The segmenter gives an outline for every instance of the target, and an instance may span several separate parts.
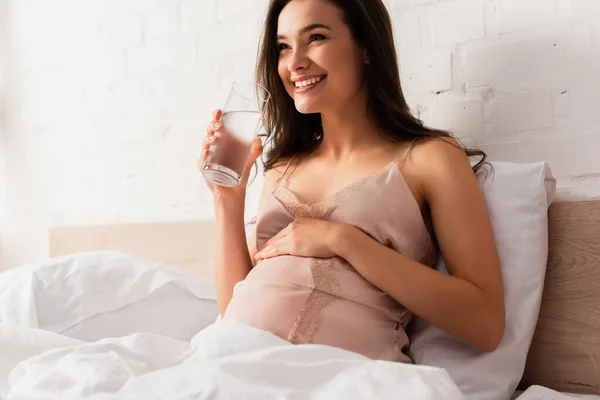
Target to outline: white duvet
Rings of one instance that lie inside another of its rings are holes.
[[[464,398],[444,370],[437,368],[369,360],[360,355],[327,346],[309,345],[295,346],[273,335],[233,321],[220,321],[199,332],[190,343],[152,334],[138,334],[88,343],[40,330],[4,324],[0,326],[0,378],[4,400],[60,400],[167,399],[393,399],[433,399],[456,400]],[[544,388],[534,387],[520,396],[520,400],[565,400],[570,398]]]
[[[22,267],[0,275],[0,400],[20,400],[209,399],[326,399],[433,399],[456,400],[464,398],[445,369],[371,360],[360,355],[328,346],[308,345],[295,346],[272,334],[232,321],[214,321],[216,310],[213,285],[158,263],[115,252],[91,252],[56,258],[39,265]],[[520,396],[520,400],[548,399],[561,400],[569,398],[542,388],[532,388]]]
[[[271,334],[231,321],[220,321],[199,332],[190,343],[152,334],[138,334],[89,343],[34,329],[5,325],[0,327],[2,355],[1,372],[8,375],[4,390],[6,400],[51,399],[266,399],[436,399],[458,400],[464,398],[445,372],[441,369],[369,360],[362,356],[335,348],[315,345],[295,346]]]

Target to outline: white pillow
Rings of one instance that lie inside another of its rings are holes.
[[[108,337],[118,337],[140,332],[160,334],[175,339],[189,341],[199,331],[213,322],[218,314],[214,284],[207,280],[193,276],[159,262],[115,251],[101,251],[70,254],[50,259],[40,264],[28,265],[6,271],[0,274],[0,322],[46,330],[81,340],[92,341]]]
[[[415,363],[445,368],[464,394],[467,400],[505,400],[510,398],[521,379],[539,313],[546,268],[548,249],[548,208],[554,197],[556,184],[549,168],[545,163],[528,163],[522,164],[493,162],[494,174],[484,181],[480,180],[501,261],[504,283],[506,310],[506,325],[503,339],[498,349],[491,353],[484,353],[442,331],[419,318],[415,319],[411,328],[409,354]],[[441,257],[436,265],[436,269],[448,273]]]

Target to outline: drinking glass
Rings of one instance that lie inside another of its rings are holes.
[[[222,110],[221,122],[224,128],[214,134],[220,138],[212,148],[204,165],[202,173],[205,179],[217,185],[228,187],[234,187],[239,185],[248,162],[253,142],[262,128],[261,119],[261,112],[270,99],[270,93],[260,85],[250,82],[232,82],[227,100]]]

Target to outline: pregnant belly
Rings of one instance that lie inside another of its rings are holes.
[[[342,259],[314,259],[291,256],[281,256],[259,262],[245,280],[236,285],[233,296],[223,318],[233,318],[256,328],[269,331],[295,344],[310,343],[325,344],[343,348],[364,354],[372,358],[401,360],[403,356],[399,350],[406,341],[404,331],[398,327],[405,310],[388,296],[370,284]]]
[[[281,256],[260,261],[244,280],[238,283],[234,289],[234,293],[223,318],[232,318],[257,328],[272,332],[286,340],[290,340],[290,333],[297,317],[308,300],[314,288],[314,283],[310,267],[311,259],[293,256]]]

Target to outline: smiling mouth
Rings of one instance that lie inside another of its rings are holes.
[[[301,81],[294,82],[294,87],[296,92],[305,92],[312,89],[317,86],[321,83],[326,79],[327,75],[323,75],[323,76],[313,78]]]

